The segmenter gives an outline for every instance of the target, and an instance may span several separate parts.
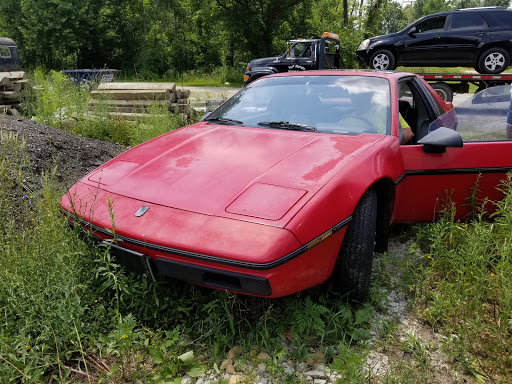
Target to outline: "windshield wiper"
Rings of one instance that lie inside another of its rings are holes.
[[[226,124],[239,125],[243,125],[243,121],[226,118],[220,117],[216,117],[212,118],[207,118],[203,121],[210,122],[214,122],[220,124]]]
[[[268,122],[259,122],[258,125],[261,126],[273,128],[278,128],[294,130],[301,130],[314,131],[318,130],[315,127],[304,124],[290,122],[284,121],[272,121]]]

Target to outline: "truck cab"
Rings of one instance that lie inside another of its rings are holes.
[[[4,37],[0,37],[0,72],[20,71],[21,69],[17,48],[16,44],[13,40]]]
[[[340,64],[344,66],[340,56],[339,36],[336,34],[325,32],[320,39],[293,39],[288,42],[288,47],[285,53],[281,56],[255,59],[250,61],[247,66],[244,76],[244,86],[261,77],[266,75],[283,72],[326,69],[341,69]]]

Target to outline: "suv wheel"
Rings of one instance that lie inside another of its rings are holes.
[[[480,73],[497,74],[502,72],[509,66],[510,62],[510,58],[509,53],[505,50],[499,47],[495,47],[487,50],[481,55],[478,61],[478,72]]]
[[[383,49],[377,51],[371,56],[369,64],[371,69],[386,70],[393,70],[395,67],[395,58],[393,54],[387,50]]]

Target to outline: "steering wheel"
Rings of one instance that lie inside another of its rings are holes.
[[[375,133],[377,132],[372,122],[371,122],[367,119],[363,117],[355,115],[347,115],[339,120],[338,119],[338,124],[340,124],[345,120],[352,119],[357,120],[364,123],[365,126],[361,128],[367,128],[362,130],[362,133]],[[356,127],[361,127],[361,124],[356,124]]]

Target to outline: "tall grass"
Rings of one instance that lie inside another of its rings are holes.
[[[430,245],[430,251],[426,256],[427,263],[421,270],[417,292],[419,301],[423,304],[422,314],[425,321],[434,328],[443,330],[448,334],[456,334],[445,347],[451,356],[468,371],[478,376],[484,376],[491,380],[507,382],[512,379],[512,366],[510,358],[512,354],[512,174],[500,186],[504,194],[504,199],[496,203],[496,211],[492,216],[492,222],[485,221],[485,212],[478,209],[474,219],[467,223],[453,221],[455,206],[448,204],[439,221],[420,230],[419,235],[422,242]],[[485,205],[481,202],[476,208]]]
[[[55,192],[48,176],[43,177],[43,191],[31,190],[25,183],[31,178],[30,169],[24,153],[24,145],[13,135],[0,131],[0,222],[0,303],[0,348],[1,354],[0,375],[7,384],[6,378],[31,379],[36,381],[51,367],[56,367],[60,361],[66,361],[77,351],[79,339],[83,336],[83,316],[86,310],[83,298],[93,276],[90,272],[92,263],[89,250],[82,242],[67,233],[64,222],[58,218]]]

